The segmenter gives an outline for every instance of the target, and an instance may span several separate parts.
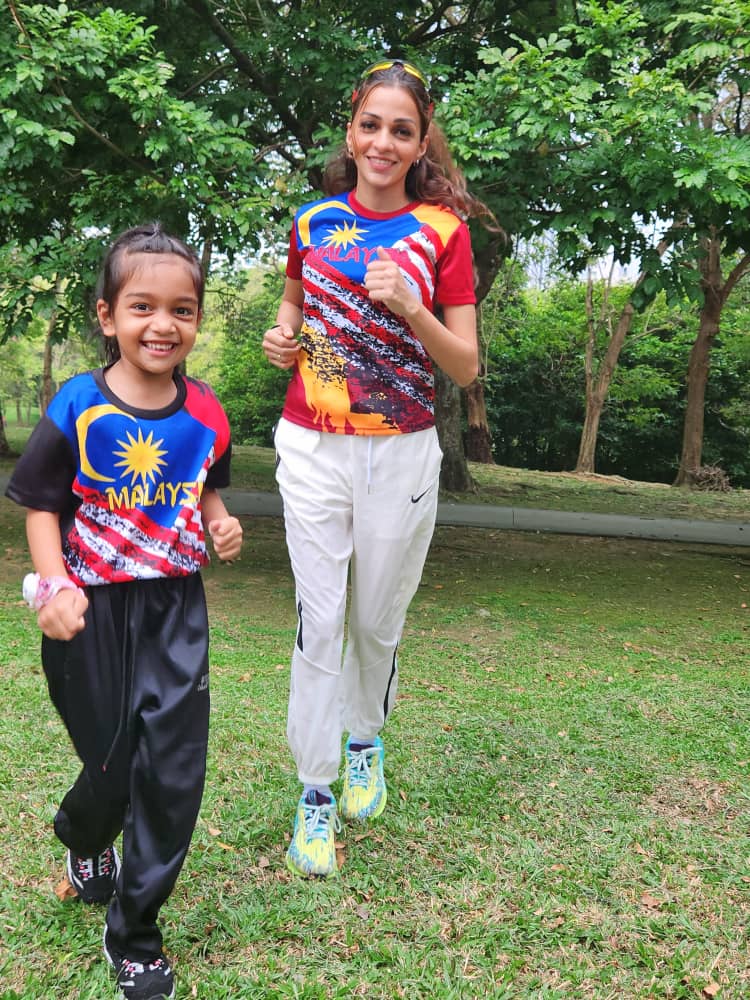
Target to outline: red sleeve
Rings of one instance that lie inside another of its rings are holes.
[[[451,236],[437,264],[437,282],[435,301],[442,305],[455,305],[474,304],[476,300],[472,249],[468,227],[462,222]]]
[[[302,258],[297,244],[296,233],[296,221],[290,233],[289,248],[286,269],[286,274],[290,279],[297,280],[301,280],[302,276]]]
[[[231,456],[231,436],[229,423],[225,412],[214,392],[204,381],[184,376],[187,389],[185,408],[193,417],[215,432],[214,453],[214,464],[207,472],[206,487],[221,488],[229,485],[229,471]]]

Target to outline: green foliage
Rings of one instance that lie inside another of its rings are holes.
[[[509,300],[496,300],[493,293],[484,312],[485,324],[493,328],[485,390],[496,459],[500,464],[547,470],[571,469],[575,465],[584,405],[583,356],[586,335],[585,288],[580,282],[558,283],[543,293],[528,291]],[[599,472],[658,482],[672,482],[679,455],[685,397],[685,371],[694,333],[694,321],[687,307],[669,307],[662,294],[643,315],[637,316],[614,377],[600,427],[597,465]],[[705,414],[705,463],[723,467],[736,487],[750,485],[750,410],[747,387],[750,382],[750,353],[747,334],[748,304],[740,297],[726,306],[726,321],[714,350]],[[629,286],[615,290],[622,301],[628,297]]]
[[[16,9],[17,34],[0,45],[3,113],[0,152],[5,182],[0,214],[0,233],[5,239],[27,239],[58,230],[73,232],[88,226],[118,230],[134,223],[134,205],[138,221],[157,216],[174,229],[200,243],[210,225],[211,238],[231,253],[255,244],[261,196],[253,150],[247,142],[247,123],[220,119],[209,109],[173,91],[174,68],[154,44],[156,28],[130,12],[108,8],[90,14],[70,8],[19,4]]]
[[[578,19],[541,39],[517,39],[513,47],[481,49],[482,67],[452,88],[451,99],[458,113],[445,122],[448,133],[470,175],[495,191],[500,220],[512,232],[527,236],[550,229],[556,232],[560,255],[574,275],[592,259],[612,253],[623,265],[638,260],[648,275],[633,302],[641,309],[663,288],[675,303],[697,290],[696,262],[703,254],[703,240],[710,235],[724,240],[725,253],[747,244],[750,227],[750,150],[741,95],[747,90],[750,43],[747,0],[729,0],[720,7],[680,16],[664,25],[659,13],[629,1],[618,3],[585,2],[577,6]],[[664,235],[672,250],[662,257],[656,245]]]
[[[283,276],[276,271],[264,274],[253,273],[245,287],[227,286],[223,291],[220,309],[224,317],[225,333],[218,375],[213,384],[228,414],[234,439],[239,442],[267,445],[272,444],[272,430],[281,413],[289,375],[270,365],[261,350],[262,335],[274,322],[283,286]]]
[[[0,210],[0,339],[24,333],[35,315],[57,318],[53,336],[58,340],[87,327],[95,278],[102,252],[112,233],[153,217],[198,245],[207,242],[230,255],[259,244],[262,213],[267,204],[253,148],[247,141],[247,122],[225,120],[171,89],[175,70],[154,45],[155,28],[128,11],[108,8],[90,13],[61,6],[18,4],[13,10],[16,30],[4,33],[0,41],[0,162],[3,175]]]

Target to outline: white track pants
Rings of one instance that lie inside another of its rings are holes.
[[[410,434],[379,436],[340,435],[309,430],[281,419],[274,438],[278,457],[277,478],[283,500],[287,543],[296,585],[298,628],[292,660],[287,735],[302,783],[328,784],[338,777],[343,731],[363,738],[373,738],[381,729],[395,701],[398,677],[397,650],[407,608],[418,586],[435,525],[441,453],[435,428]],[[346,652],[342,659],[349,573],[351,586]]]

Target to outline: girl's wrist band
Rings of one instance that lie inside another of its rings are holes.
[[[24,578],[22,588],[23,597],[30,608],[37,611],[43,608],[62,590],[69,589],[78,591],[82,593],[81,588],[68,577],[56,576],[41,578],[38,573],[29,573]]]

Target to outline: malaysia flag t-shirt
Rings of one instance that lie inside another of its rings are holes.
[[[195,572],[208,562],[200,500],[203,489],[228,486],[231,445],[228,420],[214,392],[203,382],[175,374],[176,398],[168,407],[154,411],[135,409],[117,398],[107,386],[103,369],[73,377],[60,389],[32,433],[5,492],[10,499],[26,507],[60,514],[63,555],[69,575],[82,587],[151,578],[184,576]]]
[[[415,202],[394,213],[374,213],[363,207],[351,192],[305,204],[296,213],[291,235],[286,274],[303,283],[304,299],[300,354],[287,393],[283,416],[294,423],[325,432],[372,435],[415,432],[434,426],[434,379],[430,358],[406,321],[379,302],[371,301],[363,282],[368,263],[382,246],[398,265],[412,293],[432,312],[438,306],[473,304],[475,299],[470,237],[466,225],[455,213],[441,206]]]

